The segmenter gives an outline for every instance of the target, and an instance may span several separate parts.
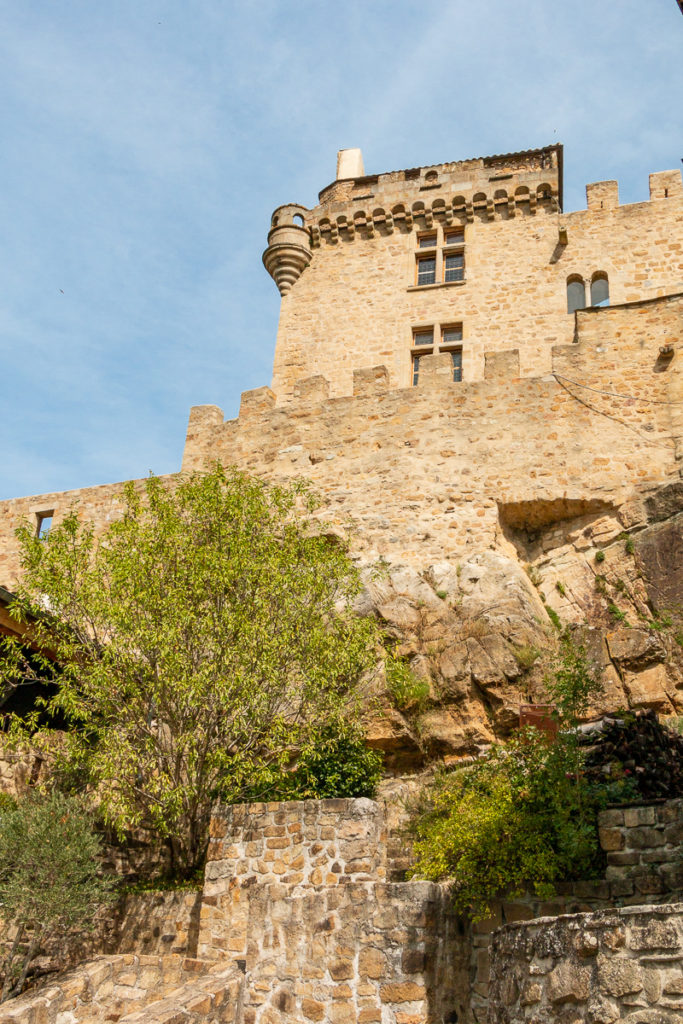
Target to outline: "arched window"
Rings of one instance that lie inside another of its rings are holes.
[[[297,213],[293,215],[293,223],[302,226],[304,225],[304,219],[302,215]]]
[[[591,282],[591,306],[609,306],[609,288],[607,275],[603,272],[598,272],[593,275]]]
[[[585,308],[585,285],[583,279],[577,276],[568,279],[567,284],[567,312],[571,314],[577,310]]]

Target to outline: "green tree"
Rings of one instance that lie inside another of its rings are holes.
[[[42,541],[26,526],[19,531],[23,555],[23,577],[15,614],[32,619],[33,646],[50,653],[41,666],[44,675],[52,666],[59,689],[48,708],[69,721],[64,769],[95,786],[105,820],[121,833],[132,826],[153,830],[169,840],[175,874],[191,873],[204,859],[212,800],[237,802],[275,772],[288,770],[302,749],[311,750],[324,726],[337,717],[356,722],[360,713],[359,684],[376,659],[376,625],[348,610],[360,587],[359,575],[343,549],[315,529],[311,514],[316,503],[303,484],[275,488],[237,471],[217,467],[210,473],[185,477],[171,485],[151,476],[142,493],[131,484],[126,487],[122,515],[98,541],[91,524],[81,524],[74,511]],[[5,673],[11,678],[26,672],[18,647],[5,640]]]
[[[78,799],[55,792],[45,796],[35,794],[17,803],[4,802],[0,807],[0,910],[6,935],[14,934],[0,954],[0,1002],[20,993],[25,983],[29,969],[42,944],[55,935],[62,935],[74,928],[85,929],[91,927],[96,910],[112,899],[112,881],[98,876],[99,839],[92,831],[91,818]]]

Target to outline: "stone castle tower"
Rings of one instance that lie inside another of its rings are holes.
[[[513,376],[540,376],[551,371],[551,347],[573,342],[575,309],[628,303],[683,290],[680,246],[681,175],[676,171],[650,175],[650,202],[620,207],[616,181],[600,182],[587,186],[587,211],[562,214],[562,146],[365,176],[360,150],[343,150],[338,154],[337,179],[319,193],[319,203],[313,210],[290,203],[274,211],[263,262],[283,294],[272,386],[280,405],[290,400],[298,380],[321,373],[329,382],[331,397],[352,394],[354,369],[381,364],[387,367],[389,388],[407,388],[419,380],[421,355],[447,352],[455,381],[479,381],[485,377],[485,352],[519,351],[519,369]]]

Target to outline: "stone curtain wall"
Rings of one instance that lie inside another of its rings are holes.
[[[328,384],[321,376],[299,384],[299,397],[288,407],[279,409],[269,388],[243,394],[239,419],[225,422],[216,406],[191,410],[183,469],[200,469],[216,459],[276,481],[306,476],[325,502],[320,518],[341,530],[355,522],[354,544],[372,556],[422,566],[504,543],[505,530],[537,530],[558,522],[567,534],[566,520],[618,510],[679,476],[679,409],[683,409],[683,383],[677,362],[659,364],[659,349],[665,340],[679,347],[683,338],[683,298],[675,297],[627,309],[611,308],[584,315],[579,321],[579,344],[557,347],[553,352],[554,371],[563,378],[492,379],[467,385],[448,381],[448,356],[427,357],[418,387],[393,391],[384,367],[356,373],[354,397],[328,398]],[[643,509],[630,508],[628,529],[645,525]]]
[[[409,1024],[420,1021],[448,1019],[455,1011],[460,1021],[468,1020],[469,982],[469,954],[464,925],[453,916],[447,890],[431,883],[385,883],[385,823],[382,806],[371,801],[344,799],[250,806],[219,812],[212,825],[197,955],[205,959],[244,961],[247,975],[244,1002],[244,1024],[276,1024],[290,1020],[339,1024]]]
[[[229,1024],[238,1024],[244,978],[232,965],[219,967],[176,956],[131,955],[101,956],[59,977],[56,982],[0,1005],[0,1024],[100,1024],[120,1020],[129,1024]]]
[[[355,397],[329,398],[330,384],[321,376],[297,382],[295,400],[285,408],[277,408],[274,394],[267,387],[243,394],[239,419],[225,422],[218,407],[196,407],[191,411],[182,469],[203,469],[215,459],[278,482],[306,476],[325,501],[320,518],[335,529],[346,530],[350,521],[357,525],[353,544],[367,556],[422,567],[444,559],[458,559],[489,546],[505,547],[506,531],[560,525],[564,539],[566,519],[624,511],[625,529],[638,529],[648,521],[635,501],[679,477],[683,420],[683,383],[680,352],[673,360],[659,360],[662,345],[681,346],[683,298],[672,297],[577,315],[578,344],[556,347],[551,355],[555,377],[521,379],[510,375],[510,352],[500,358],[489,351],[488,380],[459,384],[448,381],[448,356],[426,357],[418,388],[391,389],[390,376],[382,366],[355,374]],[[0,502],[0,584],[12,589],[19,572],[15,527],[41,510],[55,510],[55,524],[73,504],[101,530],[121,513],[121,484]]]
[[[634,907],[539,920],[507,926],[493,936],[489,1024],[517,1024],[532,1021],[536,1024],[611,1024],[618,1021],[634,1024],[674,1024],[683,1018],[683,904],[654,907]]]
[[[626,896],[636,893],[646,896],[675,891],[683,891],[683,860],[680,853],[683,843],[683,800],[679,799],[656,805],[607,810],[601,813],[599,820],[601,846],[607,853],[606,879],[620,884]]]
[[[62,492],[53,492],[8,500],[0,500],[0,585],[11,591],[19,576],[19,550],[15,532],[18,527],[27,521],[32,528],[37,526],[37,515],[47,511],[54,511],[53,526],[57,526],[70,509],[75,509],[83,520],[94,522],[97,534],[122,515],[124,483],[114,483]],[[144,488],[144,480],[134,482],[139,489]],[[160,477],[164,481],[172,480],[172,475]]]

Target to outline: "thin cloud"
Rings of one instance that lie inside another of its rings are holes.
[[[681,17],[671,0],[650,0],[645,18],[638,0],[609,5],[577,0],[570,6],[531,0],[513,5],[506,0],[396,0],[298,1],[206,0],[194,5],[123,0],[113,6],[77,0],[60,5],[44,0],[22,5],[0,0],[3,162],[0,171],[0,334],[2,350],[0,393],[6,423],[0,460],[0,494],[35,493],[178,469],[190,405],[213,402],[234,416],[243,390],[269,383],[280,296],[260,264],[272,209],[284,201],[317,202],[317,191],[334,177],[336,148],[360,145],[369,172],[508,151],[560,141],[565,144],[567,208],[583,206],[585,181],[617,177],[623,202],[646,199],[648,172],[680,165]]]

